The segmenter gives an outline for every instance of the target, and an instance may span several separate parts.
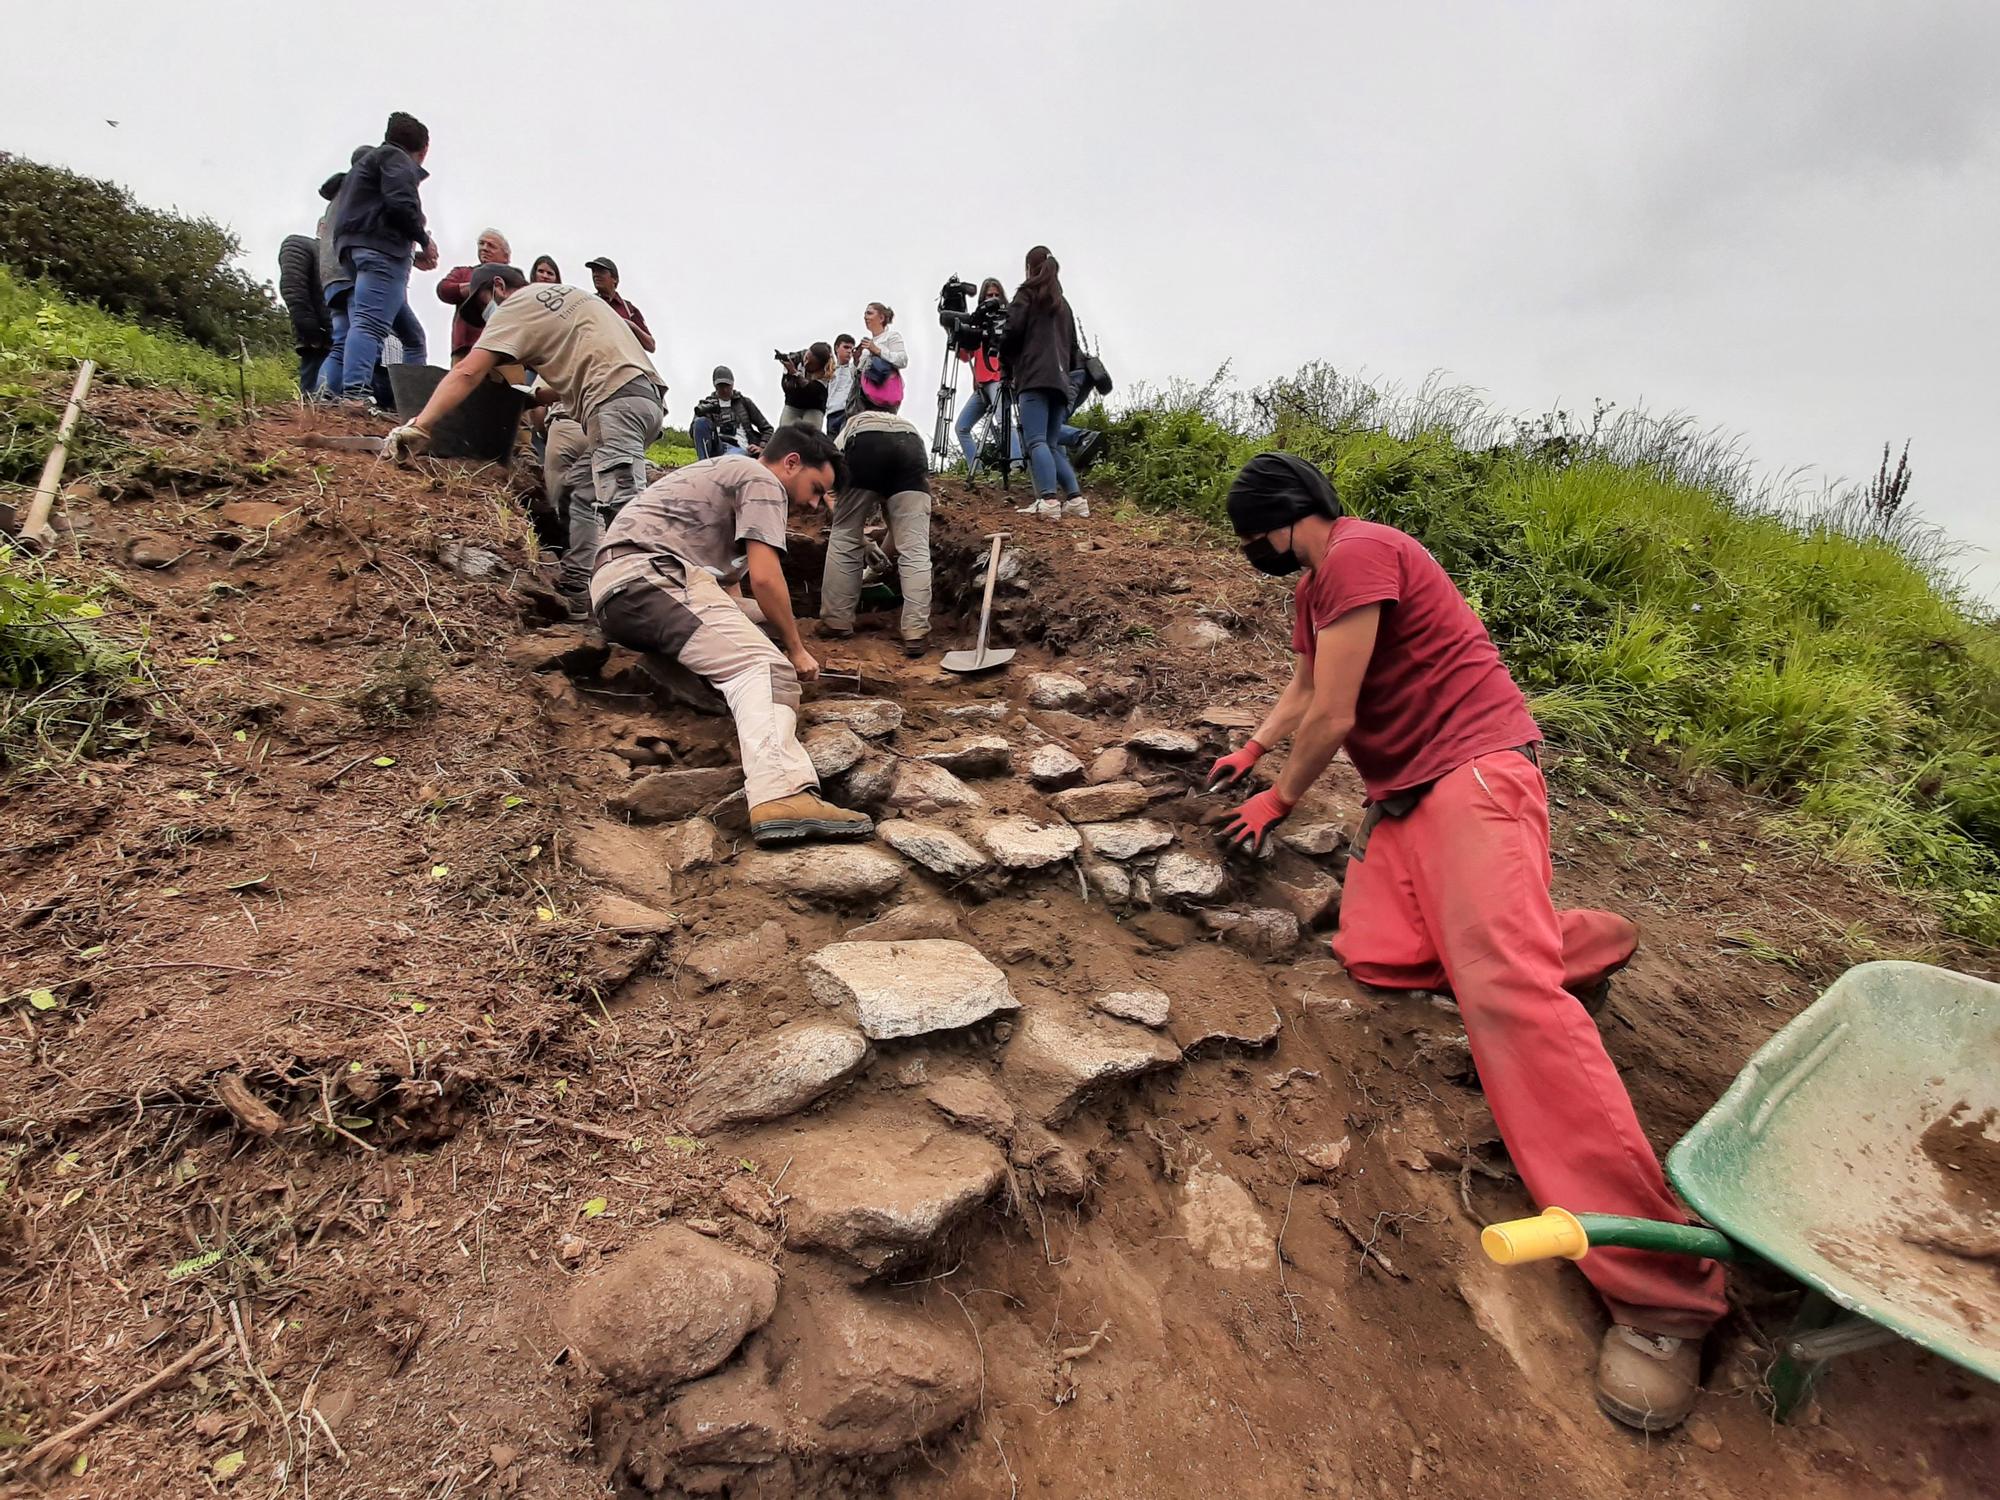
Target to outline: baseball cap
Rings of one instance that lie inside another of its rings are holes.
[[[716,366],[712,373],[712,384],[718,385],[725,384],[735,385],[732,369],[726,366]]]
[[[605,256],[586,261],[586,269],[595,270],[601,270],[616,278],[619,273],[615,262]]]

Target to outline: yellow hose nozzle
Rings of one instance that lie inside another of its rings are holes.
[[[1554,1258],[1582,1259],[1590,1249],[1589,1237],[1575,1214],[1558,1207],[1550,1207],[1537,1217],[1497,1223],[1484,1228],[1480,1237],[1481,1248],[1492,1261],[1504,1266]]]

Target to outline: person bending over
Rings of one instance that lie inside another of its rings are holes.
[[[1059,280],[1059,264],[1046,247],[1036,246],[1026,254],[1026,276],[1011,304],[1002,349],[1002,364],[1014,391],[1020,428],[1037,499],[1020,513],[1051,519],[1088,517],[1089,509],[1060,436],[1071,402],[1072,373],[1085,363],[1073,315]]]
[[[856,383],[857,371],[855,360],[856,340],[852,334],[842,333],[836,337],[833,345],[835,364],[829,383],[827,403],[827,430],[830,436],[837,436],[847,413],[847,405]]]
[[[755,403],[736,389],[731,368],[719,365],[712,372],[712,392],[697,403],[689,434],[700,459],[706,459],[724,455],[757,456],[763,443],[772,433],[771,426]]]
[[[852,637],[865,560],[864,528],[878,512],[884,513],[896,557],[902,601],[900,632],[904,654],[913,658],[923,655],[928,645],[932,576],[929,535],[931,503],[926,439],[913,425],[893,412],[871,406],[846,421],[836,442],[846,460],[846,480],[833,510],[824,566],[819,634],[832,640]]]
[[[732,455],[699,462],[664,475],[622,512],[605,536],[590,589],[594,613],[608,640],[675,660],[720,690],[736,720],[753,840],[765,846],[812,840],[866,838],[874,829],[870,817],[822,801],[811,761],[796,736],[800,683],[817,677],[819,665],[800,639],[783,570],[788,502],[808,509],[822,504],[840,478],[841,456],[824,433],[788,426],[772,435],[760,458]],[[752,597],[783,646],[782,653],[751,619],[736,592],[746,580]]]
[[[1487,1102],[1513,1163],[1538,1204],[1683,1222],[1621,1079],[1577,993],[1599,984],[1633,956],[1637,928],[1608,911],[1559,910],[1552,904],[1548,809],[1539,761],[1541,733],[1486,630],[1437,561],[1409,534],[1344,514],[1328,478],[1292,454],[1269,453],[1245,464],[1227,496],[1230,520],[1251,565],[1269,575],[1303,572],[1294,601],[1295,675],[1247,745],[1213,764],[1209,790],[1242,784],[1261,755],[1290,737],[1293,748],[1275,783],[1235,809],[1224,838],[1255,853],[1342,748],[1362,778],[1369,803],[1347,867],[1334,954],[1358,982],[1393,990],[1447,990],[1456,998]],[[1621,1248],[1597,1250],[1579,1264],[1611,1312],[1595,1378],[1598,1404],[1617,1421],[1651,1431],[1680,1423],[1696,1398],[1701,1338],[1725,1310],[1722,1269],[1715,1262]]]
[[[471,277],[478,264],[511,264],[511,249],[505,236],[495,229],[487,228],[477,238],[475,264],[454,267],[439,282],[435,290],[439,300],[455,307],[450,336],[450,359],[455,364],[471,349],[479,336],[480,326],[466,316],[465,305]]]
[[[822,340],[796,355],[780,356],[784,369],[781,381],[784,401],[779,426],[800,425],[824,431],[829,387],[835,366],[832,348]]]
[[[598,297],[563,284],[529,286],[518,267],[488,264],[474,269],[464,307],[483,329],[472,350],[442,379],[419,417],[389,434],[384,453],[399,459],[426,447],[436,424],[504,363],[531,366],[540,378],[535,400],[545,407],[559,402],[585,433],[585,445],[573,459],[570,488],[582,492],[585,471],[589,503],[572,503],[561,587],[575,609],[580,605],[602,529],[645,485],[645,450],[662,429],[664,386],[629,325]]]

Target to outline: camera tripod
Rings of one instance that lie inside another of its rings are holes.
[[[955,442],[956,396],[961,362],[957,357],[954,345],[948,338],[937,398],[937,410],[931,452],[940,472],[961,456]],[[1014,393],[1010,382],[1004,379],[996,385],[998,399],[989,416],[996,433],[997,464],[1003,489],[1011,489],[1011,468],[1025,465],[1025,457],[1015,459],[1012,440],[1015,417]]]

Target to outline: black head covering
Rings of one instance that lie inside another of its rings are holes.
[[[505,284],[511,289],[517,289],[527,285],[527,278],[518,268],[508,264],[496,263],[482,263],[474,268],[468,283],[466,301],[469,305],[477,298],[478,294],[497,281]]]
[[[1315,514],[1336,517],[1343,514],[1332,482],[1319,468],[1294,455],[1281,452],[1259,454],[1246,463],[1232,483],[1226,502],[1231,525],[1238,536],[1257,536],[1276,530]]]
[[[329,202],[335,200],[348,172],[344,170],[329,176],[322,184],[319,190],[321,197]],[[373,148],[365,145],[355,147],[350,158],[350,167],[358,165],[361,160]]]

